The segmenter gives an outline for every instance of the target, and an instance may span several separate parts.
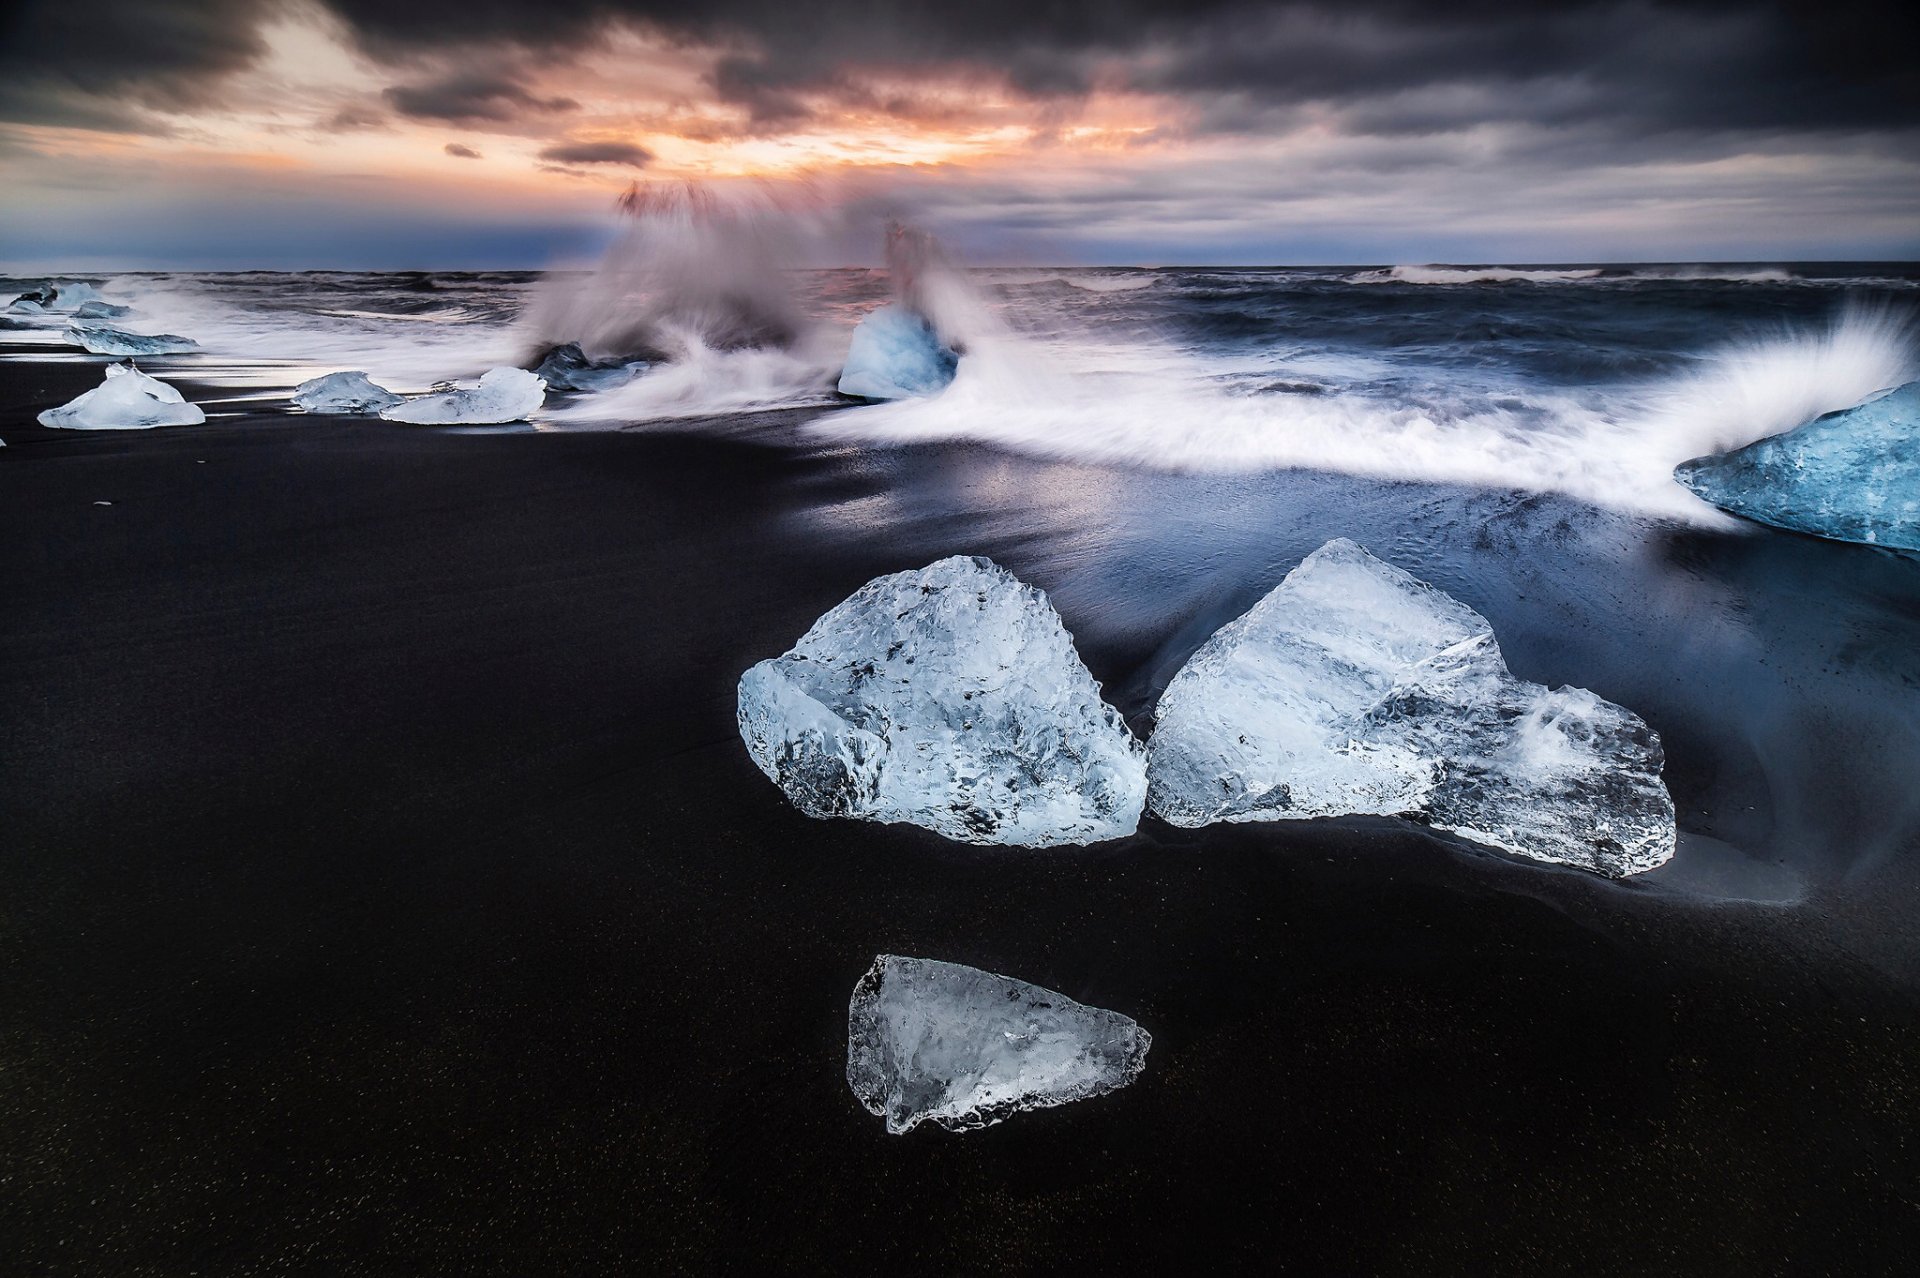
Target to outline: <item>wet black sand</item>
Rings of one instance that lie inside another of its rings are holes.
[[[1268,484],[1128,478],[952,447],[873,454],[793,442],[791,422],[749,433],[473,434],[260,412],[190,428],[93,435],[39,430],[30,415],[97,382],[98,363],[0,365],[0,483],[0,1231],[13,1273],[1142,1270],[1191,1265],[1323,1272],[1905,1272],[1920,1230],[1920,947],[1915,946],[1920,564],[1783,535],[1674,534],[1626,549],[1538,507],[1294,477]],[[1183,653],[1325,537],[1349,530],[1492,616],[1516,671],[1597,689],[1640,710],[1664,735],[1685,839],[1672,871],[1626,886],[1486,855],[1391,821],[1171,831],[1079,852],[980,852],[908,829],[805,820],[751,767],[733,732],[733,680],[868,577],[959,551],[988,553],[1052,590],[1095,672],[1136,716]],[[846,996],[876,951],[961,960],[1136,1016],[1155,1036],[1145,1075],[1127,1091],[965,1135],[888,1136],[843,1084]]]

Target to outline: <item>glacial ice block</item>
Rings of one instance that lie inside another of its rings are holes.
[[[959,355],[942,343],[928,320],[898,304],[888,304],[866,315],[856,327],[838,389],[842,394],[874,400],[893,400],[937,394],[954,380]]]
[[[404,402],[404,398],[372,382],[364,371],[346,371],[329,374],[303,382],[296,387],[291,397],[293,404],[308,413],[327,414],[357,414],[376,413]]]
[[[1674,478],[1704,499],[1735,514],[1770,525],[1839,540],[1920,551],[1920,382],[1913,382],[1854,407],[1828,414],[1797,428],[1728,453],[1691,460],[1677,467]]]
[[[650,364],[643,359],[614,363],[601,363],[590,360],[578,343],[566,343],[551,348],[532,371],[546,382],[548,389],[559,392],[586,392],[606,390],[625,384],[649,370]]]
[[[1122,1014],[1081,1004],[1041,987],[959,964],[882,954],[855,987],[849,1009],[847,1080],[854,1094],[869,1111],[885,1118],[888,1131],[898,1135],[927,1120],[956,1132],[990,1126],[1020,1111],[1061,1105],[1124,1088],[1141,1074],[1152,1039],[1146,1030]]]
[[[173,334],[144,335],[132,333],[102,325],[71,323],[66,331],[66,341],[95,354],[125,357],[188,353],[200,349],[199,342]]]
[[[418,397],[380,411],[379,416],[386,420],[419,424],[502,424],[524,420],[543,406],[545,395],[545,381],[525,370],[503,366],[486,373],[475,388],[444,391]]]
[[[74,309],[72,319],[77,320],[93,320],[125,317],[131,313],[132,308],[125,305],[111,303],[100,300],[90,300],[82,303]]]
[[[1631,712],[1578,688],[1549,689],[1511,676],[1486,619],[1442,592],[1341,538],[1311,554],[1251,610],[1215,633],[1174,677],[1160,699],[1149,749],[1149,802],[1153,811],[1177,826],[1374,813],[1422,816],[1433,825],[1519,855],[1619,876],[1650,869],[1670,859],[1676,840],[1674,808],[1660,777],[1663,755],[1657,735]]]
[[[198,424],[206,421],[203,410],[186,402],[175,388],[139,372],[129,365],[109,365],[102,385],[85,393],[64,406],[42,412],[37,418],[43,426],[73,429],[140,429],[161,426]]]
[[[738,687],[738,724],[754,763],[807,815],[916,824],[969,843],[1052,846],[1125,837],[1137,828],[1146,790],[1144,753],[1078,656],[1071,639],[1045,595],[987,559],[955,556],[921,569],[877,578],[819,619],[789,652],[748,669]]]

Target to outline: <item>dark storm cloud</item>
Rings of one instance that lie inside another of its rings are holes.
[[[178,110],[216,101],[225,75],[250,64],[264,49],[257,29],[272,0],[86,0],[9,0],[0,6],[0,120],[94,129],[160,131],[144,112]]]
[[[456,123],[507,122],[527,113],[554,113],[578,109],[578,102],[565,97],[539,98],[507,76],[489,72],[459,72],[426,83],[394,86],[384,90],[384,96],[397,112],[409,117]]]
[[[1220,120],[1253,118],[1259,111],[1306,101],[1342,103],[1433,86],[1473,83],[1508,90],[1504,100],[1484,103],[1489,118],[1523,117],[1534,89],[1551,81],[1578,81],[1586,101],[1560,103],[1587,116],[1616,118],[1639,130],[1887,127],[1920,124],[1920,77],[1911,72],[1917,8],[1905,0],[1581,0],[1548,4],[1469,0],[1443,7],[1411,0],[1262,4],[1233,0],[983,0],[963,5],[834,0],[801,7],[784,0],[587,0],[558,11],[541,0],[329,0],[369,50],[390,56],[461,40],[495,40],[552,51],[587,47],[609,21],[623,21],[687,40],[730,43],[740,51],[720,63],[714,87],[761,120],[802,118],[801,93],[841,96],[868,70],[988,70],[1035,98],[1079,95],[1117,62],[1121,85],[1197,98]],[[1414,131],[1425,127],[1411,105],[1391,127]],[[1457,105],[1431,122],[1448,128]]]
[[[556,144],[543,148],[538,154],[540,159],[563,165],[603,164],[624,165],[640,168],[650,163],[654,157],[649,151],[635,144],[613,141],[588,141]]]
[[[1315,0],[1287,5],[1230,0],[976,0],[969,4],[834,0],[801,6],[785,0],[582,0],[324,0],[362,51],[393,66],[527,67],[594,49],[615,23],[724,51],[713,76],[714,91],[747,112],[757,132],[803,122],[818,104],[873,106],[875,76],[994,79],[1037,101],[1072,101],[1097,84],[1173,95],[1190,103],[1200,129],[1259,132],[1304,103],[1333,107],[1355,131],[1422,133],[1515,119],[1548,124],[1605,120],[1625,138],[1685,131],[1852,131],[1920,126],[1920,78],[1911,69],[1917,22],[1911,0],[1565,0],[1547,4],[1494,0]],[[0,20],[0,118],[101,128],[139,126],[143,114],[217,102],[223,79],[260,55],[259,27],[281,0],[11,0]],[[568,99],[535,97],[518,77],[481,70],[394,84],[386,98],[403,115],[456,123],[497,122],[569,109]]]

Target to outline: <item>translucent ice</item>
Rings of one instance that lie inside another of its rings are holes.
[[[364,371],[348,371],[329,374],[298,384],[291,397],[292,402],[307,413],[356,414],[374,413],[404,403],[403,397],[373,383]]]
[[[926,959],[881,955],[857,984],[850,1003],[847,1078],[853,1093],[870,1112],[884,1117],[889,1132],[902,1134],[925,1120],[958,1132],[992,1125],[1020,1111],[1062,1105],[1126,1087],[1141,1073],[1152,1037],[1134,1021],[1119,1013],[1087,1006],[1040,987],[970,967]]]
[[[921,569],[875,579],[818,620],[788,653],[747,670],[738,687],[738,723],[755,763],[808,815],[912,823],[968,843],[1051,846],[1124,837],[1136,829],[1145,796],[1144,752],[1079,658],[1072,641],[1045,595],[984,558],[953,557]]]
[[[500,424],[524,420],[543,406],[546,386],[542,379],[523,369],[502,367],[493,369],[481,378],[476,388],[443,391],[415,398],[380,411],[379,416],[387,420],[420,424]]]
[[[71,323],[66,331],[66,340],[92,353],[115,356],[143,356],[186,353],[199,349],[199,343],[191,339],[171,334],[144,335],[132,333],[97,324]]]
[[[85,320],[115,318],[123,317],[131,313],[131,307],[98,300],[89,300],[76,307],[73,312],[73,318],[77,320]]]
[[[876,400],[893,400],[936,394],[954,380],[959,356],[943,344],[928,320],[898,304],[888,304],[868,314],[856,327],[838,389],[842,394]]]
[[[74,429],[139,429],[159,426],[197,424],[206,420],[201,408],[185,402],[177,390],[126,365],[110,365],[102,385],[85,393],[66,405],[40,413],[37,420],[44,426]]]
[[[649,369],[648,361],[638,360],[615,363],[597,363],[587,357],[578,343],[566,343],[550,349],[533,371],[544,380],[550,390],[562,392],[580,392],[604,390],[623,385]]]
[[[1248,612],[1213,635],[1172,679],[1157,707],[1157,727],[1149,743],[1149,802],[1154,811],[1175,825],[1363,814],[1421,814],[1432,824],[1506,851],[1618,876],[1650,869],[1671,858],[1675,841],[1674,807],[1660,778],[1663,756],[1657,736],[1635,715],[1577,687],[1551,690],[1510,675],[1487,621],[1466,606],[1344,539],[1326,543]]]
[[[1755,521],[1829,538],[1920,551],[1920,382],[1910,383],[1860,405],[1825,415],[1807,424],[1728,453],[1685,462],[1675,470],[1675,478],[1709,502]]]

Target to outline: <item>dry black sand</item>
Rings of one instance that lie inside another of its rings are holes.
[[[0,1268],[10,1273],[544,1273],[728,1269],[869,1272],[1289,1269],[1304,1273],[1909,1272],[1920,1223],[1915,721],[1920,564],[1789,536],[1674,535],[1612,576],[1558,517],[1519,505],[1445,525],[1480,548],[1447,560],[1437,531],[1395,543],[1408,495],[1297,476],[1270,505],[1249,485],[1129,479],[952,447],[874,455],[796,442],[783,421],[754,433],[472,434],[261,411],[190,428],[108,434],[40,431],[31,414],[98,382],[98,360],[0,364],[0,1024]],[[1482,607],[1523,675],[1589,685],[1640,710],[1664,733],[1685,840],[1673,874],[1626,886],[1486,855],[1390,820],[1143,833],[1086,852],[979,852],[909,828],[808,821],[750,766],[732,725],[734,679],[868,577],[959,551],[990,553],[1054,591],[1095,672],[1136,716],[1178,657],[1315,544],[1345,529]],[[1145,1075],[1129,1090],[970,1134],[887,1135],[843,1083],[846,996],[879,951],[971,962],[1134,1015],[1155,1035]],[[1127,511],[1176,488],[1153,527],[1216,499],[1219,545],[1146,553],[1147,532],[1086,540],[1087,503],[1039,514],[1032,493],[1105,493]],[[1678,580],[1706,601],[1655,598]],[[1101,603],[1133,588],[1154,608]]]

